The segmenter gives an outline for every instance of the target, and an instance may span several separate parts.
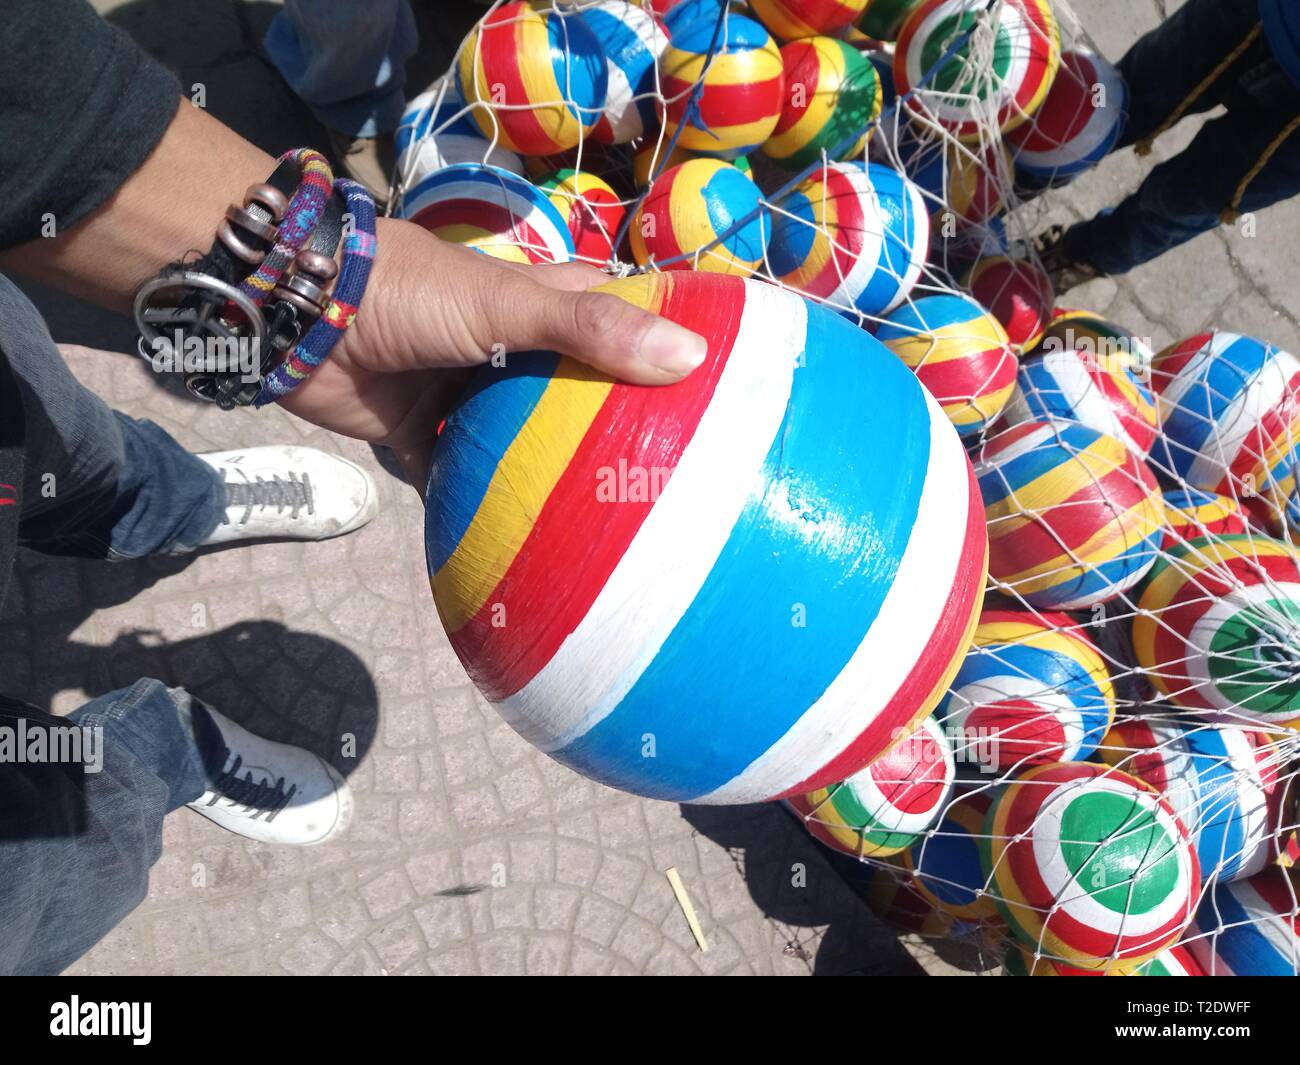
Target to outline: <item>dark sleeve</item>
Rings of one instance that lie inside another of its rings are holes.
[[[181,100],[177,79],[122,32],[101,19],[84,0],[6,0],[0,8],[7,54],[0,63],[0,249],[40,237],[43,215],[52,212],[58,232],[67,229],[107,200],[146,159],[163,135]]]

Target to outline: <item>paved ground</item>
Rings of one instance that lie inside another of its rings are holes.
[[[360,802],[357,824],[345,842],[305,852],[246,843],[183,811],[170,819],[147,901],[73,970],[82,973],[919,973],[917,965],[834,877],[798,828],[776,808],[711,809],[637,800],[586,782],[531,750],[474,694],[437,624],[423,569],[420,503],[367,447],[321,433],[278,412],[225,414],[161,389],[137,359],[77,356],[77,375],[121,410],[154,419],[195,450],[277,441],[332,447],[368,466],[382,482],[383,515],[357,536],[319,546],[271,545],[177,561],[95,566],[25,554],[0,623],[0,673],[14,692],[64,711],[145,674],[184,684],[260,732],[317,749],[347,773]],[[1264,214],[1253,239],[1231,230],[1210,234],[1120,281],[1100,281],[1071,294],[1070,303],[1105,313],[1160,344],[1210,323],[1262,335],[1300,352],[1300,291],[1292,266],[1300,239],[1300,211],[1291,205]],[[275,5],[234,0],[99,0],[97,6],[208,93],[209,109],[270,151],[321,140],[320,131],[257,54],[256,43]],[[1153,0],[1091,0],[1080,12],[1105,53],[1115,58],[1171,4]],[[132,331],[122,320],[37,292],[59,340],[127,350]],[[1149,167],[1126,154],[1110,160],[1054,204],[1053,212],[1072,218],[1114,201]],[[476,11],[466,4],[425,4],[426,77]],[[708,954],[697,950],[663,873],[670,865],[680,870],[709,940]],[[355,734],[359,757],[340,758],[338,736]],[[935,954],[925,953],[926,970],[955,971]]]

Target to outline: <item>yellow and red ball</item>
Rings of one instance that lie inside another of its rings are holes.
[[[576,259],[602,265],[612,255],[613,243],[626,212],[618,196],[608,183],[591,174],[573,170],[560,170],[539,182],[539,187],[548,193],[548,198],[565,220],[574,242]]]
[[[730,163],[715,159],[695,159],[675,166],[659,176],[636,214],[628,235],[634,258],[642,265],[654,264],[662,269],[697,270],[746,276],[755,272],[765,256],[770,234],[768,213],[757,185]]]
[[[784,102],[783,58],[775,42],[761,24],[740,15],[729,15],[720,28],[714,21],[704,19],[673,27],[673,38],[660,59],[660,90],[664,97],[664,126],[668,138],[679,132],[677,144],[684,149],[727,157],[746,153],[766,141],[777,125]],[[710,56],[716,35],[717,47]]]
[[[604,113],[608,88],[607,61],[598,41],[579,15],[557,12],[548,0],[513,0],[489,12],[471,32],[462,47],[457,66],[457,84],[467,104],[479,104],[469,114],[486,137],[517,153],[541,156],[570,149],[590,134]]]
[[[826,155],[832,161],[860,156],[881,108],[882,95],[878,71],[862,53],[837,38],[811,37],[786,44],[781,50],[785,74],[785,99],[779,120],[770,138],[762,145],[761,152],[785,170],[801,170]]]
[[[952,294],[923,295],[891,312],[876,330],[876,337],[908,365],[937,400],[963,437],[976,436],[999,416],[1015,388],[1017,362],[1003,327],[970,298]]]

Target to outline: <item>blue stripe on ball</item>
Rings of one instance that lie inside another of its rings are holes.
[[[900,361],[890,358],[870,379],[837,364],[861,355],[862,331],[832,314],[810,314],[804,348],[823,360],[817,374],[796,369],[785,415],[756,484],[790,484],[785,468],[806,471],[806,484],[836,487],[835,497],[772,499],[771,492],[749,499],[701,590],[651,662],[618,706],[591,730],[553,755],[586,775],[657,798],[689,802],[729,782],[784,736],[844,668],[879,612],[910,538],[925,478],[930,449],[930,420],[917,416],[919,383]],[[824,550],[808,551],[805,521],[824,521],[827,540]],[[807,630],[792,629],[791,612],[794,603],[806,604]],[[726,649],[726,658],[682,668],[709,648]],[[859,431],[862,409],[874,410],[873,432],[866,437]],[[799,508],[799,520],[781,521],[771,507]],[[895,458],[906,453],[914,477],[901,477]],[[654,736],[655,758],[642,757],[646,735]],[[847,579],[843,550],[859,558]],[[792,633],[808,637],[791,654]],[[799,419],[800,410],[818,410],[817,419]],[[746,706],[744,718],[725,712],[725,708]],[[876,507],[885,498],[893,505],[883,514]],[[839,551],[829,550],[836,537],[845,538]]]
[[[554,353],[534,352],[512,355],[506,367],[496,374],[476,374],[458,406],[456,417],[467,431],[452,438],[458,446],[447,443],[433,472],[437,480],[430,483],[430,493],[438,492],[441,521],[431,524],[432,538],[426,538],[428,567],[431,574],[442,568],[462,538],[479,507],[502,455],[515,439],[545,390],[560,357]],[[494,386],[490,397],[482,394],[489,385]]]
[[[1174,444],[1176,472],[1185,476],[1208,439],[1219,430],[1219,419],[1252,379],[1261,371],[1271,356],[1271,350],[1253,339],[1242,336],[1209,361],[1208,367],[1203,367],[1193,384],[1184,391],[1176,406],[1168,410],[1164,419],[1165,434]]]
[[[780,204],[782,211],[773,218],[773,237],[769,251],[769,265],[774,276],[781,277],[792,273],[806,261],[818,236],[813,205],[808,195],[796,189]]]
[[[553,14],[546,20],[554,77],[566,107],[585,127],[594,124],[604,108],[608,87],[608,72],[603,51],[587,24],[579,17],[563,17]],[[552,103],[559,101],[536,101]]]
[[[719,169],[702,188],[701,192],[714,234],[720,236],[741,217],[749,212],[743,206],[748,202],[758,203],[755,195],[756,187],[750,179],[733,167],[728,166]],[[722,241],[722,245],[738,258],[747,262],[761,261],[768,241],[768,210],[763,206],[756,216]]]

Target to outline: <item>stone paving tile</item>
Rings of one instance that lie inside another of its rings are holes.
[[[69,356],[75,373],[120,410],[154,419],[195,450],[277,441],[327,447],[365,465],[380,482],[384,511],[362,534],[320,545],[285,544],[113,566],[24,555],[0,622],[0,664],[20,694],[63,711],[145,674],[183,684],[264,734],[314,748],[347,774],[358,796],[357,824],[345,840],[304,851],[249,843],[183,811],[169,818],[146,902],[71,970],[78,974],[238,972],[324,974],[672,973],[793,974],[816,972],[916,973],[918,965],[847,890],[792,819],[773,807],[707,808],[638,800],[585,781],[531,749],[495,716],[468,683],[436,620],[425,581],[419,500],[367,446],[331,437],[278,411],[225,414],[163,389],[136,360],[81,351]],[[1120,279],[1096,281],[1068,297],[1162,343],[1210,323],[1257,333],[1300,348],[1292,248],[1300,237],[1300,211],[1279,206],[1252,239],[1221,230]],[[204,84],[212,111],[270,150],[320,139],[320,130],[255,51],[274,4],[98,0],[97,6],[181,70],[183,85]],[[1162,141],[1152,160],[1117,155],[1025,221],[1074,220],[1114,203],[1194,131]],[[1110,58],[1177,5],[1176,0],[1099,0],[1079,6],[1079,14]],[[32,288],[61,341],[127,350],[132,332],[124,320]],[[426,82],[477,11],[471,5],[417,5],[425,34]],[[711,948],[699,951],[663,874],[678,867]],[[927,971],[957,973],[978,968],[944,945],[908,943]]]

